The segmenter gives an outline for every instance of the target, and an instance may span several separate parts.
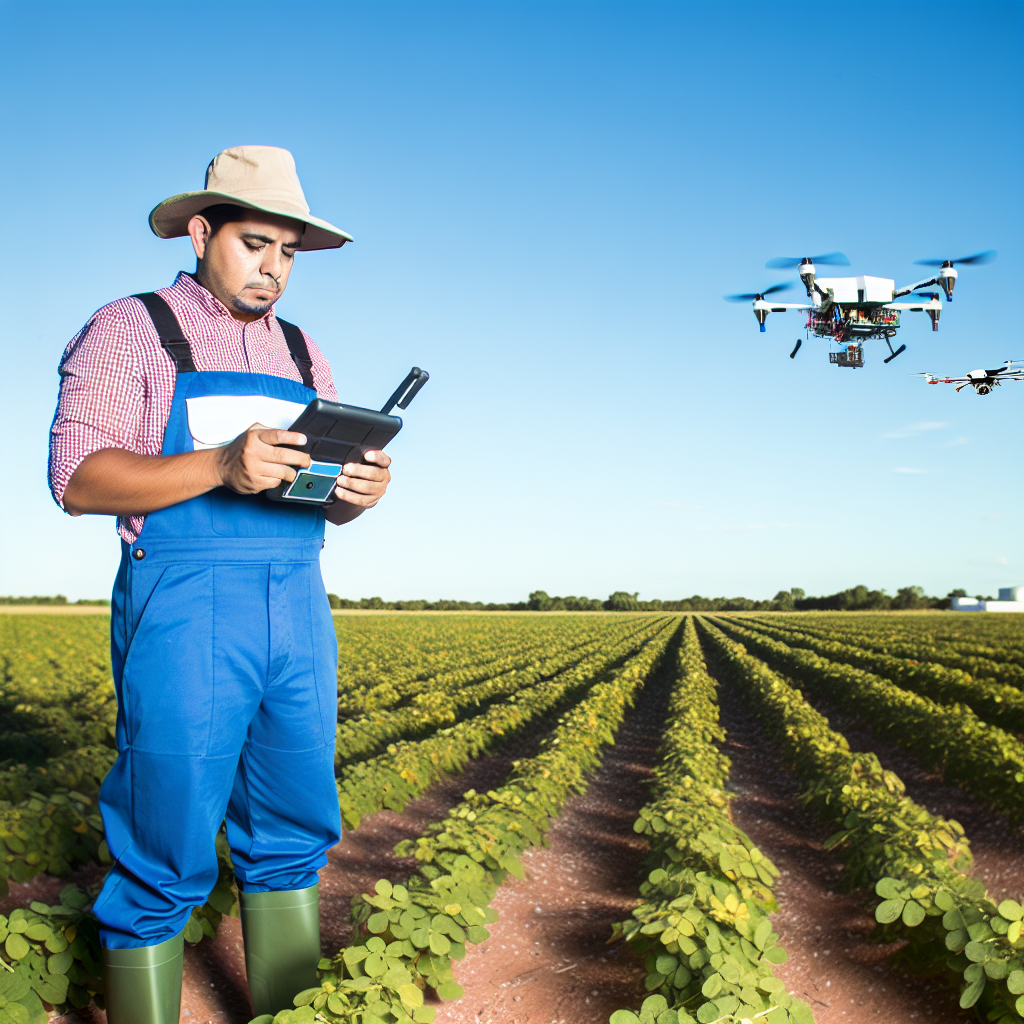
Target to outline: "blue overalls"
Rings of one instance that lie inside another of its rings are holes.
[[[314,885],[328,849],[340,839],[340,816],[334,777],[334,750],[337,713],[337,641],[319,566],[325,519],[320,508],[295,507],[219,489],[147,515],[140,538],[124,544],[112,601],[112,656],[118,707],[116,731],[118,759],[101,787],[99,800],[113,865],[94,907],[105,949],[130,949],[159,943],[181,932],[193,906],[204,904],[218,877],[214,838],[224,818],[239,886],[246,894],[295,890]],[[307,385],[270,375],[195,370],[188,343],[163,299],[141,295],[178,370],[162,455],[193,451],[186,400],[216,396],[257,396],[304,404],[316,396],[302,334],[288,324],[288,345]]]

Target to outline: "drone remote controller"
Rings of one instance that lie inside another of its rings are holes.
[[[326,507],[334,503],[334,487],[345,463],[361,460],[367,451],[382,449],[402,428],[402,418],[390,414],[394,408],[405,409],[429,378],[429,374],[418,367],[414,367],[379,412],[316,398],[311,402],[288,429],[306,435],[306,443],[301,446],[283,446],[310,454],[311,466],[298,471],[293,481],[283,483],[265,493],[270,500],[313,506]]]

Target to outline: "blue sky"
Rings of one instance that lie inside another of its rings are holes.
[[[394,484],[385,502],[353,525],[330,532],[322,563],[328,589],[344,595],[518,600],[534,589],[602,597],[619,588],[662,599],[700,593],[766,597],[794,585],[817,594],[856,584],[981,592],[1024,582],[1023,385],[1007,386],[985,398],[908,376],[917,371],[956,373],[1024,356],[1019,311],[1024,257],[1021,186],[1024,10],[1020,3],[59,3],[5,1],[0,6],[4,221],[9,241],[0,256],[4,497],[0,511],[0,593],[106,596],[117,561],[117,541],[110,519],[65,517],[50,499],[44,478],[60,351],[94,309],[120,296],[161,286],[192,264],[187,240],[156,240],[145,217],[163,197],[201,186],[208,159],[227,146],[257,142],[291,148],[313,212],[353,232],[356,242],[340,251],[301,254],[279,311],[311,332],[331,361],[343,402],[375,406],[415,362],[432,373],[393,446]],[[913,260],[998,249],[994,264],[964,270],[937,335],[922,314],[907,314],[900,338],[908,350],[887,367],[875,342],[860,372],[829,366],[825,341],[811,340],[791,362],[799,314],[774,315],[761,335],[749,308],[720,298],[788,278],[763,266],[768,257],[842,249],[857,272],[917,281]]]

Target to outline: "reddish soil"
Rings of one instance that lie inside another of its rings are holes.
[[[461,1000],[441,1006],[436,1024],[601,1024],[617,1009],[638,1007],[644,998],[644,968],[623,943],[609,944],[613,924],[628,917],[638,901],[638,881],[648,844],[632,830],[637,810],[649,799],[644,783],[649,780],[663,723],[667,696],[665,687],[655,683],[641,694],[582,796],[570,799],[548,832],[549,848],[534,848],[524,853],[525,879],[508,878],[492,904],[500,915],[487,942],[469,949],[465,960],[455,966],[455,976],[466,992]]]
[[[819,1024],[906,1024],[913,1020],[939,1023],[969,1020],[958,1007],[956,995],[945,979],[924,979],[903,973],[890,963],[900,944],[880,945],[869,940],[875,926],[869,894],[841,891],[843,866],[838,858],[822,849],[822,842],[835,830],[801,804],[799,779],[783,765],[737,688],[723,684],[720,693],[722,723],[728,732],[724,751],[733,759],[729,785],[737,795],[731,806],[734,820],[781,870],[774,890],[780,907],[772,922],[791,958],[775,972],[790,992],[809,1003]]]

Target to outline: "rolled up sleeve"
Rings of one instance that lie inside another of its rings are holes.
[[[87,455],[104,448],[118,448],[141,453],[140,438],[145,398],[145,383],[138,367],[132,338],[118,309],[119,302],[98,311],[68,345],[59,364],[60,383],[57,409],[51,426],[48,471],[50,489],[55,501],[63,508],[64,492],[73,473]]]

